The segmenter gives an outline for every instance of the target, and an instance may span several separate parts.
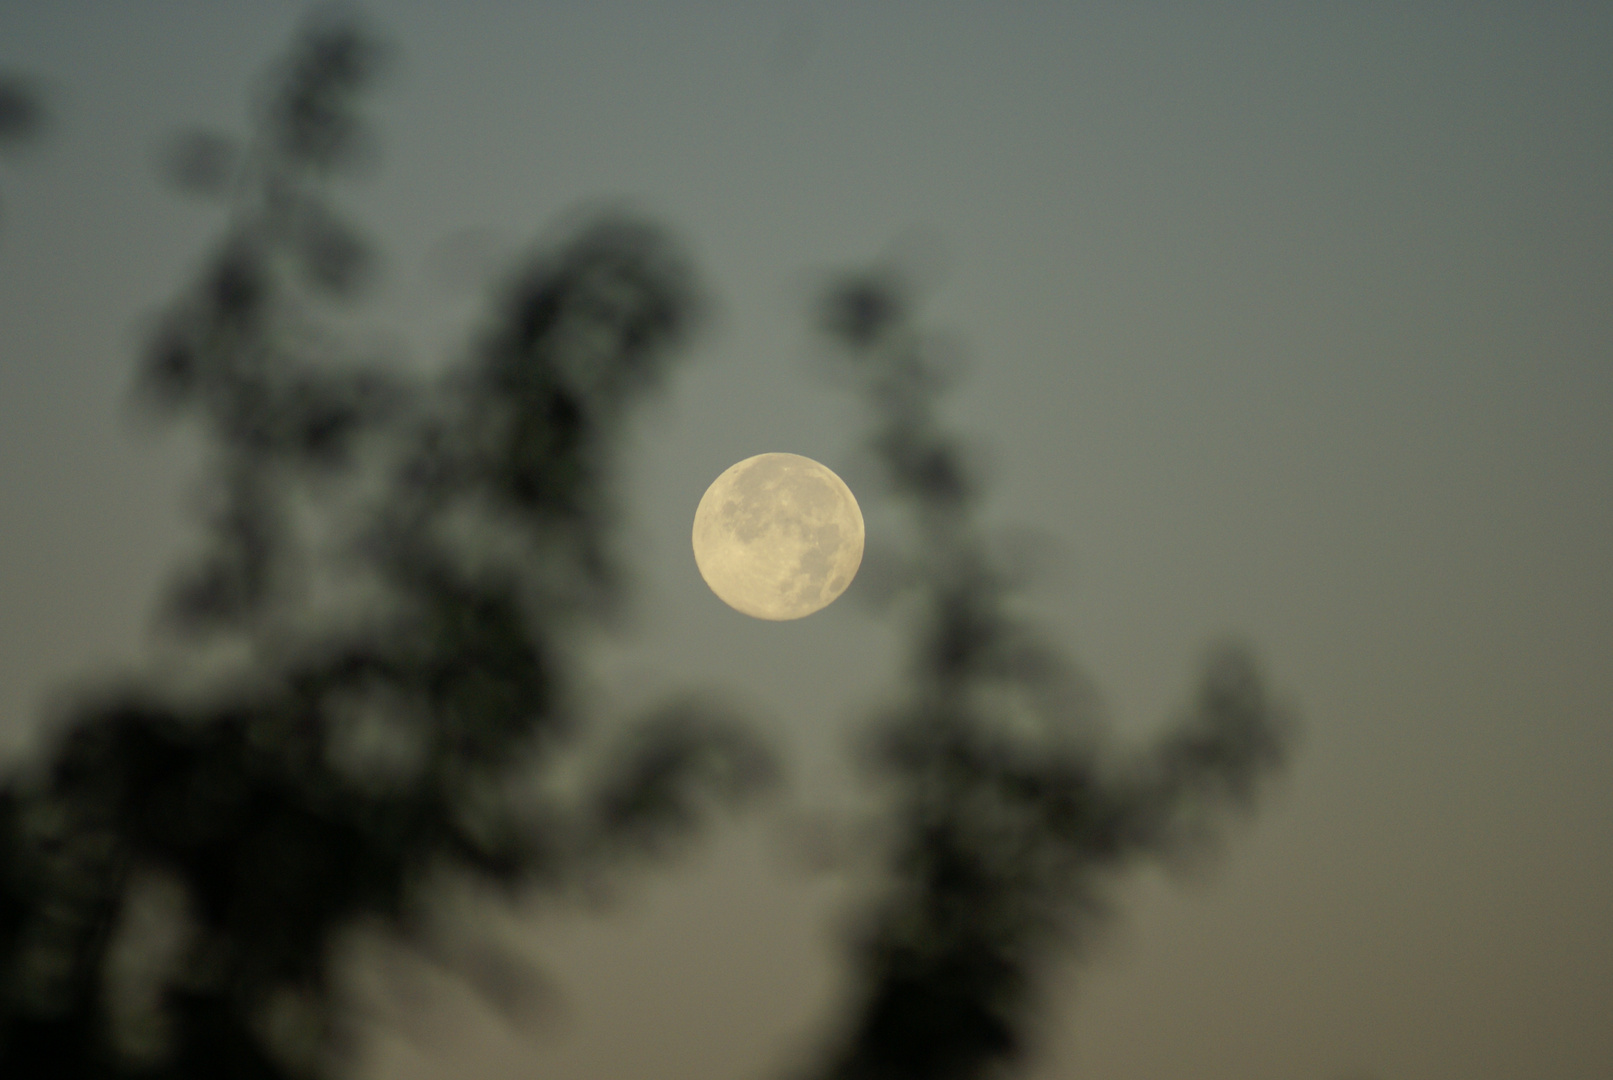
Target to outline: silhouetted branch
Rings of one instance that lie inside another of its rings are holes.
[[[1219,810],[1249,806],[1259,780],[1282,763],[1288,725],[1273,707],[1246,652],[1229,646],[1213,654],[1194,708],[1155,747],[1128,759],[1105,753],[1068,663],[1016,610],[1010,575],[994,564],[973,514],[980,480],[959,443],[938,421],[934,407],[946,381],[932,344],[913,320],[914,298],[898,274],[881,270],[844,277],[825,297],[822,320],[873,409],[871,445],[892,494],[912,510],[916,532],[901,579],[914,596],[910,687],[904,700],[876,721],[868,761],[894,801],[885,860],[889,883],[853,935],[855,984],[835,1042],[813,1075],[836,1080],[967,1080],[1023,1064],[1039,1007],[1041,973],[1087,938],[1105,912],[1104,888],[1116,872],[1140,858],[1168,858],[1213,839]]]
[[[39,139],[48,127],[49,117],[44,107],[41,93],[33,82],[19,75],[0,72],[0,156],[12,150],[25,147]],[[0,225],[4,224],[4,215],[0,212]]]
[[[327,1068],[344,1031],[332,975],[337,946],[354,927],[379,927],[458,972],[502,1007],[514,1007],[534,984],[483,943],[448,940],[430,913],[446,880],[468,877],[510,897],[532,887],[567,890],[602,867],[661,852],[714,809],[738,804],[767,784],[774,762],[738,719],[690,701],[631,729],[592,788],[562,799],[537,785],[578,742],[571,639],[600,622],[617,593],[608,537],[617,443],[632,412],[657,385],[694,319],[695,293],[686,261],[663,231],[610,214],[585,224],[516,274],[471,359],[439,380],[417,380],[355,361],[321,305],[351,300],[373,264],[368,246],[332,207],[327,185],[368,143],[356,108],[379,55],[361,24],[320,15],[299,39],[244,154],[220,137],[178,144],[177,181],[231,197],[223,240],[192,286],[165,314],[138,376],[139,400],[170,418],[194,420],[212,443],[208,547],[174,586],[169,609],[196,649],[195,670],[177,684],[147,677],[81,700],[41,768],[0,788],[0,1076],[283,1077]],[[155,924],[173,945],[155,953],[138,945]]]
[[[32,82],[16,74],[0,74],[0,149],[25,143],[39,137],[46,127],[47,116],[38,90]]]

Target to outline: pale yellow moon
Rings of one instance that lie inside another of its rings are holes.
[[[718,597],[738,611],[765,620],[791,620],[811,614],[833,602],[852,581],[860,565],[864,543],[864,523],[857,501],[845,483],[831,470],[810,458],[788,453],[765,453],[741,461],[724,471],[708,488],[695,511],[692,540],[695,559],[702,577]]]

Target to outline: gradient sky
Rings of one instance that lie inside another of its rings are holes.
[[[419,3],[372,4],[398,55],[376,103],[383,167],[348,200],[389,257],[371,321],[421,365],[449,356],[475,323],[478,276],[583,203],[621,197],[677,229],[697,259],[715,311],[691,364],[635,432],[628,503],[639,606],[628,636],[599,664],[603,699],[622,707],[675,684],[726,686],[803,758],[795,805],[824,803],[846,770],[841,734],[892,682],[896,640],[855,594],[802,623],[758,624],[723,607],[697,577],[687,535],[699,494],[730,463],[767,449],[804,453],[838,469],[879,528],[854,401],[815,373],[806,312],[818,274],[894,251],[934,276],[927,317],[958,340],[970,364],[949,414],[988,453],[994,522],[1037,531],[1051,546],[1033,606],[1098,684],[1121,738],[1144,738],[1183,700],[1204,644],[1223,630],[1245,634],[1306,723],[1297,761],[1207,874],[1185,881],[1145,872],[1120,889],[1122,916],[1087,962],[1062,977],[1034,1080],[1503,1080],[1613,1075],[1613,5],[777,3]],[[0,2],[0,67],[37,74],[51,92],[53,138],[0,167],[0,741],[13,754],[41,728],[53,689],[144,657],[156,592],[191,538],[186,442],[141,431],[126,405],[131,360],[153,311],[187,281],[220,218],[167,192],[152,170],[157,145],[178,126],[241,127],[250,89],[296,28],[300,5],[193,0],[125,4]],[[832,933],[853,885],[832,875],[804,876],[774,850],[783,811],[722,832],[607,921],[543,909],[506,932],[551,973],[564,1001],[535,1032],[504,1028],[451,985],[429,984],[430,1020],[382,1002],[367,1077],[721,1080],[777,1075],[818,1030],[839,978]]]

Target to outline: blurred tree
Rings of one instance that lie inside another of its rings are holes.
[[[0,146],[7,146],[25,142],[37,136],[43,125],[43,110],[36,90],[29,81],[17,75],[0,75]]]
[[[661,231],[615,216],[595,220],[514,276],[470,362],[438,382],[417,382],[351,361],[325,314],[363,290],[374,259],[329,199],[330,183],[358,160],[366,135],[356,107],[381,54],[355,21],[322,15],[304,31],[263,106],[250,144],[207,133],[178,141],[169,164],[185,190],[228,201],[228,227],[198,281],[166,314],[139,375],[139,398],[153,411],[198,422],[210,440],[213,507],[209,548],[172,590],[169,627],[190,645],[190,662],[163,678],[139,678],[80,700],[48,758],[0,788],[0,1069],[5,1077],[283,1077],[321,1071],[336,1061],[345,1035],[333,988],[334,949],[354,927],[377,925],[454,967],[500,1004],[521,993],[520,972],[454,940],[431,910],[444,880],[469,877],[512,895],[530,887],[565,888],[630,856],[654,853],[712,805],[756,792],[773,768],[767,751],[707,700],[670,701],[599,758],[592,783],[568,798],[541,783],[580,747],[572,677],[576,638],[607,612],[616,590],[608,536],[614,443],[631,408],[657,384],[697,311],[684,259]]]
[[[34,142],[41,136],[47,125],[47,116],[39,89],[32,81],[18,74],[0,72],[0,156],[7,155]],[[0,225],[4,224],[4,215],[0,212]]]
[[[962,444],[941,427],[935,408],[950,371],[937,344],[915,323],[913,291],[896,270],[878,268],[842,276],[825,294],[821,315],[843,370],[871,403],[874,425],[870,446],[892,495],[911,512],[911,544],[883,567],[888,590],[909,623],[911,655],[904,696],[873,720],[864,752],[868,774],[890,797],[881,828],[884,883],[851,937],[854,982],[825,1054],[809,1071],[825,1080],[957,1080],[995,1075],[1024,1062],[1039,1009],[1038,976],[1084,940],[1105,911],[1103,885],[1120,869],[1143,858],[1188,858],[1214,840],[1218,813],[1250,805],[1259,779],[1281,762],[1292,723],[1268,698],[1249,652],[1233,642],[1212,649],[1197,695],[1178,724],[1147,750],[1121,756],[1103,745],[1084,682],[1037,629],[1016,612],[1016,574],[980,529],[976,510],[982,482]]]
[[[250,141],[204,132],[175,139],[163,162],[180,189],[227,206],[225,233],[193,286],[165,313],[138,375],[139,399],[156,414],[192,420],[210,439],[210,542],[169,596],[168,630],[188,646],[183,666],[82,695],[51,752],[0,785],[0,1076],[80,1078],[284,1077],[339,1072],[347,1030],[334,983],[338,945],[355,928],[379,928],[455,970],[510,1008],[529,990],[522,970],[458,939],[437,908],[446,883],[472,880],[510,897],[590,881],[689,832],[709,810],[760,791],[776,764],[742,724],[702,696],[669,701],[605,750],[581,786],[545,783],[586,753],[574,677],[580,639],[607,617],[620,591],[610,544],[613,452],[631,408],[659,384],[699,311],[684,258],[661,230],[613,215],[593,220],[513,275],[470,359],[438,380],[416,380],[353,359],[331,316],[373,279],[375,256],[332,201],[333,184],[368,157],[358,102],[382,57],[352,18],[323,15],[308,24],[263,102]],[[1142,857],[1178,858],[1213,839],[1220,809],[1248,805],[1259,777],[1280,762],[1285,727],[1243,649],[1220,648],[1184,721],[1148,751],[1125,757],[1105,749],[1072,670],[1014,608],[1014,580],[975,520],[980,479],[934,414],[945,372],[914,319],[911,291],[896,274],[850,274],[829,292],[822,314],[875,418],[874,451],[913,518],[912,542],[891,578],[914,639],[904,698],[870,724],[866,764],[884,793],[884,883],[851,942],[857,978],[815,1077],[951,1079],[986,1075],[1023,1061],[1036,1013],[1040,970],[1093,926],[1109,875]]]

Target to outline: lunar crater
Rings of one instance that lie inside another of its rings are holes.
[[[714,593],[736,610],[762,619],[787,620],[809,615],[835,600],[854,579],[863,550],[864,522],[854,496],[835,473],[814,460],[789,453],[768,453],[749,458],[729,468],[709,487],[697,508],[692,537],[697,568]]]

